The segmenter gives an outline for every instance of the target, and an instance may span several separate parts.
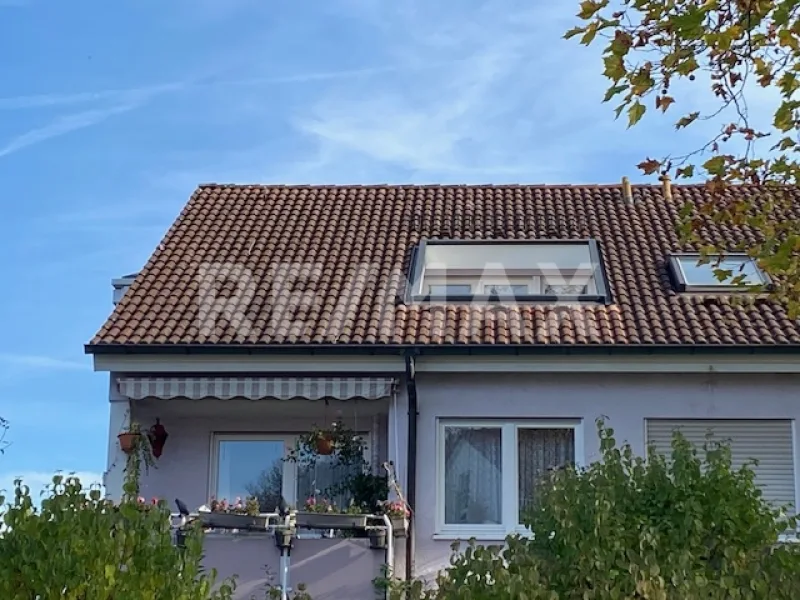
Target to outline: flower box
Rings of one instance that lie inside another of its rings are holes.
[[[267,527],[267,516],[254,516],[245,514],[218,512],[201,512],[198,517],[205,527],[211,528],[222,529],[259,530],[265,530]]]
[[[394,537],[406,537],[407,533],[407,521],[402,517],[389,517],[392,524],[393,534]]]
[[[393,535],[394,538],[402,538],[407,536],[407,522],[403,517],[397,516],[389,516],[392,525]],[[370,526],[386,526],[382,516],[378,515],[377,516],[370,518]]]
[[[304,512],[298,511],[296,514],[296,523],[298,527],[317,529],[362,529],[366,527],[367,515],[359,514],[347,514],[323,512]]]

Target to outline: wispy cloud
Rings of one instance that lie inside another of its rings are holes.
[[[137,99],[147,98],[157,94],[180,90],[186,86],[182,83],[167,83],[123,89],[115,89],[79,92],[73,93],[56,93],[16,96],[0,98],[0,110],[7,110],[28,109],[109,101],[117,102],[125,104]]]
[[[135,109],[139,104],[125,104],[103,109],[90,110],[59,117],[45,126],[30,130],[12,139],[0,148],[0,158],[11,154],[25,148],[71,132],[95,125],[115,115]]]
[[[16,369],[61,370],[90,370],[91,366],[89,362],[81,362],[44,355],[17,354],[5,352],[0,354],[0,367],[8,367]]]
[[[554,73],[570,57],[547,59],[546,44],[558,39],[558,25],[569,18],[570,12],[549,7],[532,9],[527,2],[512,0],[473,2],[457,13],[416,0],[397,4],[360,0],[350,3],[354,15],[383,30],[409,32],[389,51],[408,68],[435,61],[449,65],[433,74],[414,73],[412,77],[368,90],[358,87],[327,94],[309,109],[301,108],[293,121],[297,130],[316,142],[318,152],[330,158],[329,171],[356,160],[387,164],[409,171],[412,179],[461,180],[521,179],[524,175],[547,180],[571,166],[566,156],[562,162],[552,155],[548,161],[533,161],[526,150],[538,126],[558,127],[551,119],[527,119],[526,103],[531,113],[566,89],[548,89],[547,73]]]

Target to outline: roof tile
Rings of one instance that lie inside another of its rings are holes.
[[[800,343],[800,329],[781,307],[765,299],[739,305],[724,296],[704,297],[677,294],[671,285],[665,261],[669,252],[682,250],[674,227],[682,204],[707,200],[703,186],[673,186],[673,199],[665,200],[659,186],[632,186],[634,202],[625,201],[619,186],[247,186],[207,184],[199,187],[110,317],[90,342],[91,346],[215,344],[276,345],[328,344],[391,345],[414,344],[444,346],[473,344],[512,345],[783,345]],[[564,239],[588,237],[599,241],[614,304],[606,306],[520,305],[422,307],[401,303],[412,249],[422,239]],[[758,239],[753,231],[719,226],[705,219],[703,235],[714,242]],[[737,193],[750,193],[755,189],[742,186]],[[290,286],[275,286],[274,281],[292,282]]]

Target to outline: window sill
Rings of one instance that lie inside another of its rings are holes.
[[[509,532],[504,528],[479,528],[471,529],[466,527],[455,529],[443,529],[438,531],[433,534],[432,539],[444,541],[467,541],[471,539],[478,541],[504,541]]]

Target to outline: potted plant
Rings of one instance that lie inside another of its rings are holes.
[[[237,497],[234,502],[229,503],[226,499],[218,500],[212,498],[209,504],[210,511],[199,511],[199,518],[206,527],[224,529],[265,530],[267,525],[267,516],[261,516],[257,498],[251,497],[243,502],[241,498]]]
[[[405,503],[400,500],[394,500],[392,501],[384,501],[381,505],[379,514],[388,516],[392,524],[394,537],[404,537],[407,533],[408,520],[410,516],[410,511]]]
[[[366,525],[367,516],[358,505],[351,504],[346,510],[342,511],[325,498],[310,497],[306,501],[302,511],[296,512],[296,526],[314,529],[363,529]]]
[[[328,429],[314,426],[311,431],[298,437],[295,448],[289,453],[288,460],[296,461],[306,466],[311,466],[315,463],[318,456],[334,456],[338,466],[348,466],[364,463],[363,457],[365,446],[364,440],[354,432],[345,426],[341,419],[337,419]]]
[[[130,424],[128,428],[118,434],[118,438],[121,450],[126,454],[131,455],[135,451],[137,446],[141,443],[141,429],[138,423],[135,422]]]
[[[149,436],[143,434],[140,425],[136,422],[132,422],[126,430],[117,435],[120,444],[120,448],[127,454],[127,468],[138,471],[141,465],[144,464],[146,473],[150,467],[156,467]]]
[[[385,528],[376,527],[369,530],[368,532],[370,543],[370,548],[384,550],[387,546],[387,532]]]

